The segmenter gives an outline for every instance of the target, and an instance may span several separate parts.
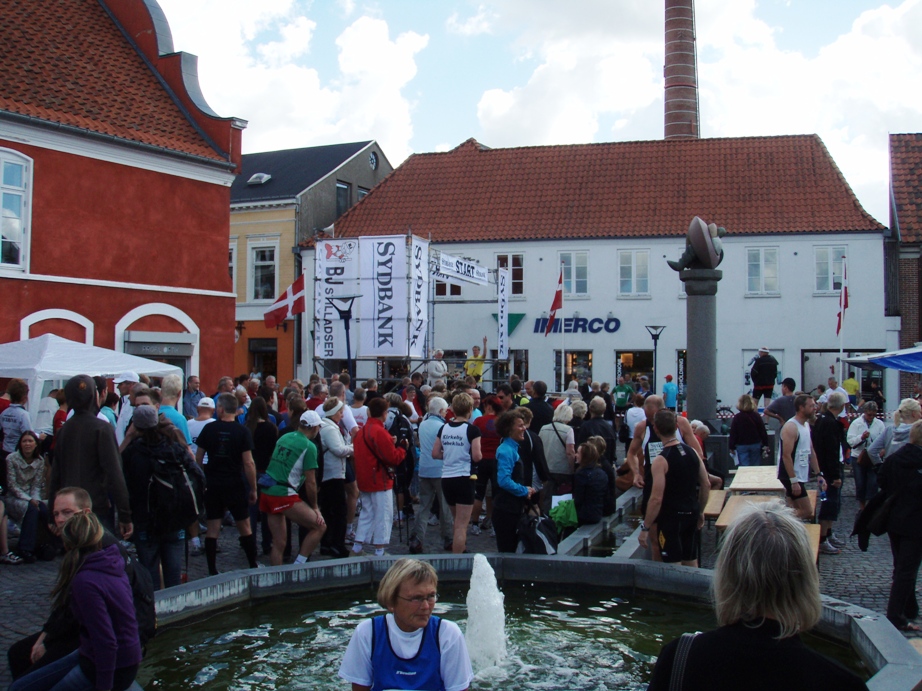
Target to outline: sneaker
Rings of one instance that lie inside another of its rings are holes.
[[[19,556],[12,552],[7,552],[9,553],[0,556],[0,564],[19,565],[23,563],[23,560]]]
[[[819,548],[819,553],[826,554],[839,554],[840,550],[834,546],[827,540],[820,543]]]
[[[439,517],[435,515],[430,515],[429,519],[428,520],[428,525],[433,527],[438,525],[439,523]]]
[[[423,554],[423,548],[422,543],[417,539],[415,538],[410,540],[409,547],[409,554]]]
[[[847,542],[838,537],[834,532],[827,537],[827,541],[835,547],[840,549],[846,547]]]
[[[488,533],[489,537],[494,538],[496,537],[496,533],[494,528],[491,526]]]
[[[481,535],[481,529],[479,525],[475,524],[471,524],[470,527],[469,531],[471,535],[477,536]]]

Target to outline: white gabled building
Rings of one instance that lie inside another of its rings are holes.
[[[665,264],[683,252],[685,232],[695,214],[727,229],[718,295],[718,397],[731,405],[748,387],[743,375],[758,347],[768,346],[781,364],[781,372],[808,390],[825,381],[838,358],[837,317],[844,255],[850,295],[843,338],[845,353],[898,349],[900,320],[884,314],[884,227],[863,210],[818,136],[792,136],[683,140],[493,149],[469,140],[450,152],[413,155],[334,225],[336,238],[409,233],[430,240],[432,249],[475,260],[491,269],[507,267],[511,270],[510,341],[516,373],[525,378],[559,381],[560,350],[566,351],[566,375],[614,383],[619,374],[653,374],[653,341],[645,325],[666,326],[657,344],[657,390],[667,372],[679,378],[695,363],[685,361],[686,302],[679,276]],[[429,348],[444,348],[447,358],[461,357],[486,334],[494,358],[497,331],[495,287],[434,285]],[[543,334],[561,265],[564,273],[563,333]],[[358,378],[403,371],[401,362],[358,362]],[[884,392],[898,398],[896,375],[885,374]],[[507,373],[507,363],[498,363],[484,379],[502,379]],[[309,279],[312,262],[304,256]]]

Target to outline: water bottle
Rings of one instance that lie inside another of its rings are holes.
[[[823,489],[818,492],[818,499],[821,503],[827,501],[827,493],[825,489]]]

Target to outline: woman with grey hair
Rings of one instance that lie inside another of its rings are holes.
[[[717,562],[712,587],[719,629],[701,634],[686,634],[664,646],[654,668],[649,690],[660,691],[681,687],[685,691],[775,691],[779,689],[818,691],[855,691],[868,689],[858,677],[837,663],[810,649],[800,640],[799,632],[810,630],[820,619],[821,605],[818,575],[809,539],[802,523],[789,508],[778,501],[751,506],[727,530]],[[674,674],[679,681],[678,687],[670,684]]]
[[[847,442],[851,449],[852,466],[856,489],[856,496],[863,510],[867,501],[878,492],[877,469],[868,457],[866,461],[858,462],[862,452],[870,447],[879,436],[885,432],[885,424],[877,418],[878,406],[875,402],[869,401],[864,404],[861,409],[862,414],[854,419],[848,428],[847,437]]]
[[[868,448],[868,453],[873,464],[878,465],[890,455],[908,442],[909,438],[909,430],[914,423],[922,418],[922,407],[918,401],[912,398],[902,399],[898,408],[893,414],[893,425],[886,428],[885,432],[877,437]]]
[[[545,491],[542,495],[542,511],[546,512],[550,511],[551,496],[568,493],[572,490],[572,484],[575,465],[575,430],[568,424],[573,420],[574,410],[570,405],[560,404],[554,410],[552,422],[543,426],[539,431],[539,436],[543,445],[551,480],[545,484]]]

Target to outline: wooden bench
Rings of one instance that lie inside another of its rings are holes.
[[[805,524],[805,525],[810,543],[813,556],[814,556],[814,562],[818,562],[819,549],[821,533],[821,528],[819,524],[815,523]]]
[[[710,526],[719,516],[722,511],[728,494],[728,490],[716,490],[712,489],[709,493],[708,500],[703,512],[707,525]]]
[[[752,504],[765,503],[773,501],[777,501],[777,498],[769,495],[735,495],[729,497],[715,524],[717,531],[721,532],[727,528],[733,523],[743,510],[747,504]]]

